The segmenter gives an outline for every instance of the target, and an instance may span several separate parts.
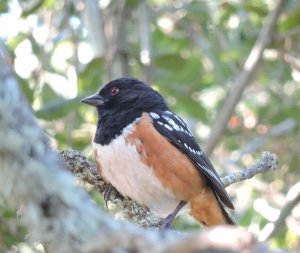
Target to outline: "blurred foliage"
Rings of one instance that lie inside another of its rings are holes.
[[[243,67],[244,62],[262,28],[266,15],[274,6],[275,1],[260,0],[250,1],[224,1],[152,0],[145,2],[141,0],[115,1],[72,1],[34,0],[30,1],[16,0],[2,0],[0,4],[0,37],[5,40],[20,84],[41,124],[58,149],[74,148],[88,153],[95,128],[96,114],[94,109],[79,103],[81,97],[94,93],[104,83],[110,79],[126,75],[137,77],[156,87],[165,97],[172,109],[184,117],[192,128],[200,143],[204,144],[215,116],[226,98],[226,93]],[[229,190],[236,207],[235,215],[239,223],[263,237],[268,225],[275,221],[281,209],[285,205],[290,188],[299,181],[300,151],[300,128],[299,124],[300,78],[300,3],[296,0],[289,0],[279,20],[277,33],[263,56],[263,61],[252,85],[248,87],[229,122],[227,130],[214,152],[212,159],[217,168],[221,167],[223,172],[230,172],[238,168],[251,165],[264,149],[278,154],[281,166],[278,171],[258,176],[253,180],[232,186]],[[298,205],[288,217],[285,224],[270,242],[277,247],[300,248],[300,206]],[[195,226],[188,218],[179,218],[176,225],[183,229]],[[9,238],[1,241],[9,247],[14,240]],[[1,234],[6,229],[1,226]]]
[[[18,243],[24,241],[26,234],[26,230],[22,227],[18,225],[16,221],[17,219],[17,214],[14,212],[10,210],[5,209],[4,207],[0,206],[0,252],[6,252],[7,247],[12,247]]]

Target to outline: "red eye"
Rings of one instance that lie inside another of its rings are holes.
[[[119,93],[119,89],[115,87],[111,89],[111,96],[114,96],[118,94]]]

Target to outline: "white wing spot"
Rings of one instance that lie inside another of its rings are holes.
[[[156,122],[160,125],[164,125],[163,122],[159,121]]]
[[[194,137],[193,136],[190,130],[182,119],[175,114],[169,111],[164,111],[164,113],[169,115],[170,116],[163,115],[163,118],[171,125],[174,130],[183,132],[188,135],[192,137]],[[172,118],[173,116],[173,120]],[[175,118],[176,120],[174,120]],[[176,122],[177,121],[177,124]]]
[[[150,113],[151,117],[154,119],[159,119],[160,117],[157,113],[151,112]]]
[[[188,146],[185,142],[184,144],[185,148],[189,149],[188,148]]]
[[[173,128],[170,126],[166,124],[164,124],[164,127],[171,131],[173,131]]]
[[[190,152],[194,153],[195,155],[195,150],[190,147],[189,148]]]
[[[177,131],[179,131],[180,128],[179,127],[175,122],[174,120],[166,116],[163,116],[163,118],[167,120],[170,125],[172,125],[173,128]]]

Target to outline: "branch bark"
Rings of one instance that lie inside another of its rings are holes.
[[[125,198],[114,189],[111,195],[111,205],[108,206],[113,209],[122,210],[118,212],[118,216],[123,218],[132,220],[144,227],[159,227],[160,218],[155,215],[147,208],[128,198]],[[61,152],[61,156],[67,168],[75,175],[83,181],[93,185],[102,195],[108,185],[99,175],[95,165],[87,161],[87,160],[79,151],[71,150],[66,150]],[[275,170],[278,165],[278,161],[276,155],[264,152],[260,160],[250,167],[222,177],[221,179],[225,187],[227,187],[232,184],[249,179],[259,173],[265,172],[269,170]]]
[[[215,119],[214,124],[211,129],[211,133],[207,140],[208,140],[204,149],[205,152],[209,157],[217,144],[220,138],[226,129],[227,124],[236,107],[238,103],[241,99],[243,93],[247,86],[249,86],[256,73],[261,61],[263,52],[273,38],[275,34],[275,28],[280,14],[283,9],[286,0],[278,0],[274,10],[270,12],[266,19],[266,21],[257,40],[244,64],[242,72],[238,76],[235,82],[232,86],[221,109]]]
[[[51,150],[44,132],[40,129],[35,120],[32,112],[19,88],[14,75],[11,70],[5,48],[0,40],[0,158],[0,200],[4,202],[6,207],[15,210],[22,208],[23,214],[20,218],[20,222],[29,230],[31,237],[47,246],[48,252],[81,252],[82,245],[99,232],[100,228],[111,232],[119,227],[116,223],[113,227],[104,213],[90,202],[87,194],[76,186],[72,177],[64,167],[56,154]]]
[[[251,178],[255,176],[256,174],[265,172],[271,170],[275,170],[278,166],[278,161],[276,155],[272,154],[268,152],[264,152],[262,155],[262,158],[253,165],[250,167],[242,170],[238,170],[238,171],[231,174],[227,175],[222,178],[221,179],[225,187],[238,182],[244,181]]]

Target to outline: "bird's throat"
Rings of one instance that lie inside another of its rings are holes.
[[[133,110],[128,110],[124,111],[121,111],[114,113],[103,112],[103,113],[100,112],[98,116],[97,128],[96,133],[94,138],[94,142],[103,145],[108,145],[113,139],[121,134],[123,129],[142,115],[142,112],[137,111]]]

